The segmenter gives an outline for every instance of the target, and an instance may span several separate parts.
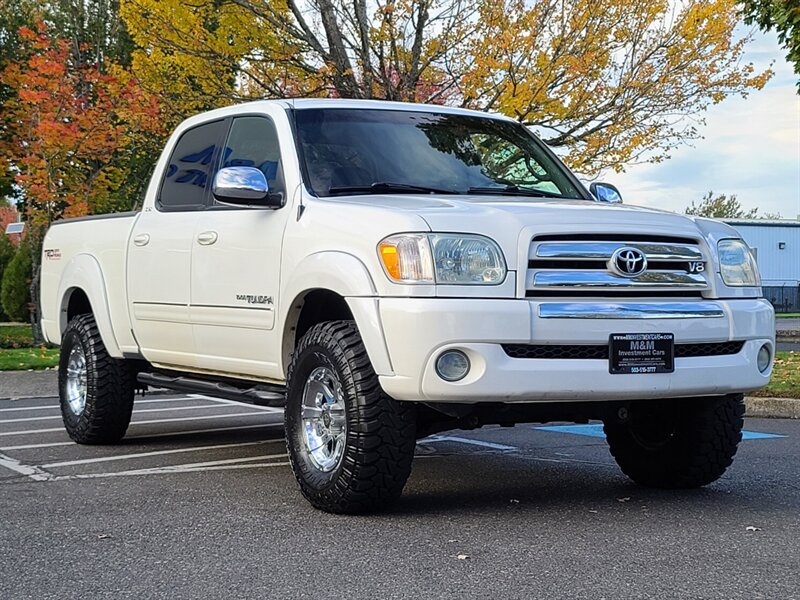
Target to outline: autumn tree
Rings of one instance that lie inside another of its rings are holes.
[[[762,215],[758,215],[758,207],[746,210],[742,207],[740,202],[735,194],[728,195],[724,194],[714,195],[713,191],[709,191],[697,205],[693,200],[690,206],[685,209],[685,214],[690,215],[710,218],[725,219],[753,219],[757,218],[772,219],[780,219],[780,214],[766,213]]]
[[[24,28],[21,34],[31,48],[28,60],[8,65],[2,74],[2,81],[16,92],[16,96],[6,102],[4,109],[7,125],[14,134],[12,141],[2,148],[2,154],[16,165],[16,183],[23,189],[28,218],[36,225],[46,224],[59,217],[107,212],[130,208],[142,182],[132,180],[128,161],[147,145],[152,133],[161,131],[155,98],[141,93],[135,80],[124,70],[112,67],[104,74],[96,63],[76,63],[67,41],[50,37],[41,23],[38,31]]]
[[[787,50],[787,61],[793,64],[795,73],[800,77],[800,0],[742,0],[742,5],[746,24],[756,24],[764,31],[776,30],[780,44]],[[800,94],[800,80],[798,80],[798,91]]]
[[[146,165],[148,170],[154,158],[153,139],[158,140],[163,130],[155,97],[144,94],[131,74],[111,63],[103,65],[75,60],[87,50],[81,46],[78,56],[69,41],[50,36],[44,23],[39,22],[36,30],[21,28],[20,36],[24,43],[23,59],[6,65],[0,76],[0,80],[13,91],[2,107],[6,130],[0,145],[0,157],[10,164],[22,196],[22,212],[28,228],[25,242],[33,256],[38,256],[44,231],[51,222],[59,218],[131,209],[146,184],[149,175],[139,171]],[[32,261],[32,297],[37,298],[39,261]]]
[[[121,0],[121,14],[140,49],[134,55],[134,71],[150,89],[163,91],[190,110],[256,97],[282,97],[312,95],[447,103],[503,113],[537,129],[551,146],[563,148],[568,162],[586,175],[639,160],[663,160],[673,147],[699,136],[700,115],[709,105],[763,86],[771,74],[740,62],[747,39],[733,35],[739,14],[735,0],[482,0],[332,0],[272,2],[268,0]]]

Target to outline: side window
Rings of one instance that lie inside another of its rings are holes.
[[[240,117],[234,119],[225,148],[222,160],[222,167],[243,166],[254,166],[263,172],[272,191],[282,191],[283,185],[280,164],[280,157],[278,137],[274,125],[271,120],[265,117]]]
[[[201,207],[204,203],[206,190],[210,185],[219,142],[223,131],[224,120],[220,120],[201,125],[187,131],[182,135],[174,149],[163,180],[159,196],[159,208],[165,210],[189,210]]]

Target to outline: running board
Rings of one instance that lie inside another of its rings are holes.
[[[285,388],[276,385],[262,384],[255,384],[245,381],[229,380],[225,382],[217,381],[210,381],[181,376],[147,372],[142,372],[137,375],[137,382],[150,386],[164,388],[180,392],[208,394],[207,395],[231,400],[265,406],[272,406],[283,407],[285,403]]]

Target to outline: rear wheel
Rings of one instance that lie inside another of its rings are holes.
[[[74,317],[69,323],[62,337],[59,367],[59,394],[63,421],[68,434],[76,443],[87,444],[115,443],[123,437],[130,422],[135,392],[135,380],[133,371],[126,361],[109,357],[92,315],[85,314]]]
[[[604,428],[611,453],[623,472],[638,484],[660,488],[693,488],[705,485],[717,480],[732,462],[741,438],[745,408],[742,394],[728,396],[670,401],[638,402],[631,404],[626,422],[606,421]]]
[[[288,374],[285,425],[290,462],[302,494],[313,506],[326,511],[340,513],[359,513],[381,508],[400,496],[410,472],[415,446],[415,409],[413,405],[395,401],[384,393],[373,370],[356,327],[352,321],[335,321],[316,325],[305,334],[296,348]]]

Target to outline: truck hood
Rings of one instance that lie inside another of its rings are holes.
[[[424,220],[434,232],[476,233],[490,237],[500,244],[512,270],[517,262],[527,256],[527,248],[532,236],[547,234],[616,234],[684,237],[710,242],[708,229],[729,228],[721,223],[711,221],[705,226],[689,217],[666,211],[628,205],[599,203],[594,201],[542,199],[532,200],[490,196],[460,196],[392,195],[388,194],[339,198],[335,202],[357,203],[393,211],[414,213]]]

